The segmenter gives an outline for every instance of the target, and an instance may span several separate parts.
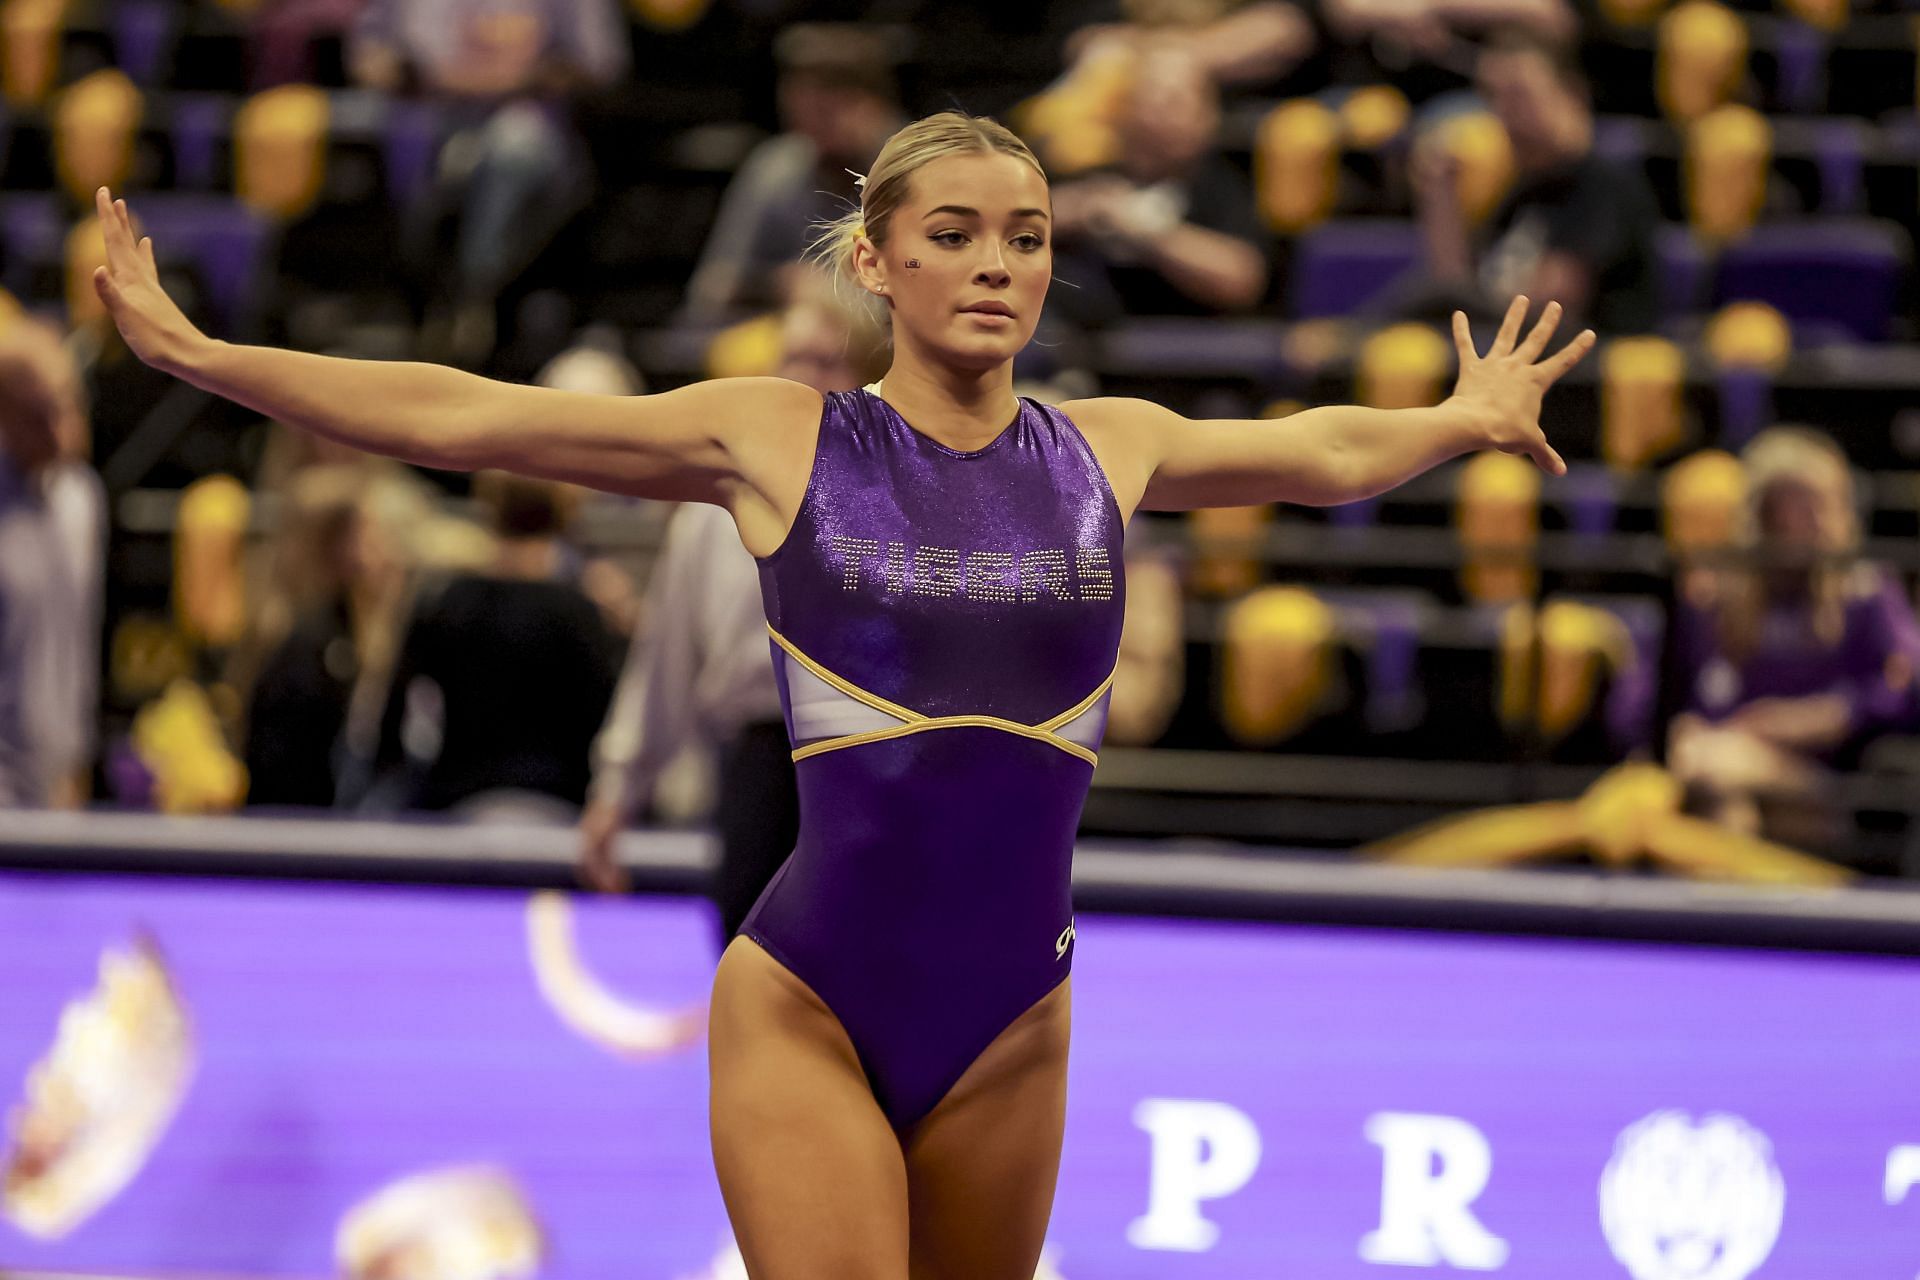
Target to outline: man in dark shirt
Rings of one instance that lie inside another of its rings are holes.
[[[1055,291],[1050,300],[1082,324],[1105,323],[1118,315],[1209,314],[1249,310],[1266,298],[1270,276],[1270,241],[1258,218],[1250,185],[1219,153],[1216,141],[1219,119],[1218,92],[1204,67],[1184,51],[1172,46],[1142,54],[1120,123],[1121,159],[1115,170],[1055,185],[1053,196],[1055,231],[1060,241],[1055,273],[1073,288]]]
[[[1530,35],[1507,33],[1493,39],[1476,66],[1479,90],[1510,135],[1517,172],[1516,186],[1490,221],[1477,261],[1456,193],[1454,166],[1435,148],[1425,148],[1415,162],[1419,212],[1433,282],[1465,294],[1481,305],[1468,309],[1497,314],[1500,300],[1522,293],[1540,304],[1559,299],[1573,320],[1609,334],[1652,331],[1658,324],[1657,204],[1642,175],[1598,156],[1593,149],[1593,118],[1584,79],[1563,51]]]
[[[391,769],[404,755],[431,760],[412,800],[417,808],[458,811],[462,816],[568,820],[584,801],[590,776],[589,749],[611,699],[619,652],[594,603],[569,579],[570,551],[562,541],[572,497],[560,487],[498,473],[485,473],[475,487],[500,542],[491,573],[458,576],[422,603],[402,647],[382,728],[380,762]],[[439,731],[410,732],[409,722]]]

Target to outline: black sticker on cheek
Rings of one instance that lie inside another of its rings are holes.
[[[920,268],[921,264],[919,260],[909,258],[905,263],[906,269],[916,269]]]

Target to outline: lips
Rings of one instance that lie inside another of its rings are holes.
[[[965,313],[992,315],[1013,318],[1014,312],[1006,304],[996,301],[986,301],[970,305],[961,310]]]

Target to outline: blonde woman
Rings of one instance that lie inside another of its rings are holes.
[[[993,121],[944,112],[905,127],[886,144],[862,186],[862,205],[826,238],[831,264],[888,310],[894,361],[877,385],[831,396],[779,378],[717,380],[650,397],[603,399],[507,385],[425,365],[360,363],[206,340],[160,292],[149,249],[103,190],[111,259],[96,284],[140,356],[206,389],[370,449],[445,468],[500,467],[648,496],[722,505],[755,558],[798,767],[802,824],[798,845],[721,959],[711,1000],[711,1133],[718,1177],[749,1272],[758,1280],[1030,1280],[1050,1212],[1063,1133],[1073,921],[1067,872],[1121,634],[1123,525],[1137,508],[1356,501],[1476,448],[1525,453],[1556,474],[1564,467],[1537,424],[1543,391],[1591,347],[1586,333],[1543,362],[1557,307],[1522,340],[1520,299],[1483,358],[1456,317],[1461,379],[1444,405],[1424,410],[1314,409],[1283,421],[1192,421],[1140,399],[1090,399],[1048,407],[1014,397],[1011,360],[1035,331],[1052,272],[1047,176],[1022,141]]]
[[[1837,829],[1828,794],[1831,772],[1875,734],[1920,728],[1920,691],[1914,680],[1920,658],[1920,629],[1892,574],[1860,560],[1854,481],[1847,458],[1830,438],[1805,428],[1775,427],[1756,436],[1743,453],[1748,498],[1741,541],[1752,562],[1712,576],[1707,600],[1681,603],[1674,618],[1672,700],[1682,709],[1669,730],[1669,763],[1692,790],[1694,804],[1735,829],[1816,848],[1831,842]]]

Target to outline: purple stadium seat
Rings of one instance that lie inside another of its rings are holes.
[[[443,136],[443,125],[438,113],[430,103],[393,102],[386,116],[383,137],[383,148],[388,189],[394,202],[403,207],[411,205],[428,191],[432,181]]]
[[[0,283],[10,291],[23,297],[30,292],[35,270],[41,264],[60,260],[63,255],[66,229],[57,198],[49,193],[8,195],[0,200],[0,246],[4,247],[5,274]]]
[[[1717,381],[1719,412],[1719,428],[1717,442],[1722,448],[1736,451],[1774,420],[1773,379],[1766,369],[1736,367],[1720,370]]]
[[[1865,160],[1869,142],[1868,130],[1862,121],[1843,118],[1820,120],[1815,129],[1815,151],[1820,179],[1820,211],[1829,215],[1852,215],[1861,212],[1865,191]]]
[[[136,211],[161,252],[172,258],[191,262],[207,292],[209,308],[230,333],[243,326],[255,298],[273,233],[272,225],[230,197],[192,194],[153,194],[138,198]]]
[[[1708,274],[1708,257],[1685,224],[1663,224],[1656,234],[1655,250],[1659,263],[1660,312],[1664,322],[1671,323],[1697,314],[1702,308]]]
[[[1555,482],[1564,503],[1570,532],[1586,539],[1602,539],[1614,531],[1617,512],[1616,479],[1609,469],[1601,465],[1574,463],[1570,466],[1566,474]]]
[[[1364,713],[1369,731],[1378,733],[1403,731],[1418,722],[1424,712],[1424,699],[1417,680],[1422,619],[1429,613],[1434,602],[1423,593],[1404,590],[1322,590],[1316,593],[1340,613],[1343,632],[1364,636],[1366,696]]]
[[[136,84],[145,88],[154,87],[163,77],[173,37],[178,6],[168,0],[118,0],[112,7],[112,38],[117,66]]]
[[[1401,218],[1330,221],[1299,239],[1292,268],[1291,314],[1302,319],[1347,316],[1374,299],[1419,261],[1421,253],[1419,234],[1414,224]]]
[[[1774,306],[1800,327],[1839,329],[1856,341],[1886,341],[1910,249],[1905,234],[1894,224],[1874,219],[1757,227],[1748,237],[1722,251],[1714,292],[1714,307],[1741,300],[1759,300]]]
[[[230,100],[218,95],[181,95],[174,101],[170,131],[175,171],[175,186],[189,190],[207,190],[215,185],[219,141],[227,134],[230,124]]]
[[[1781,108],[1796,115],[1820,111],[1826,94],[1829,41],[1823,32],[1803,22],[1783,22],[1774,26],[1775,83],[1774,92]]]

